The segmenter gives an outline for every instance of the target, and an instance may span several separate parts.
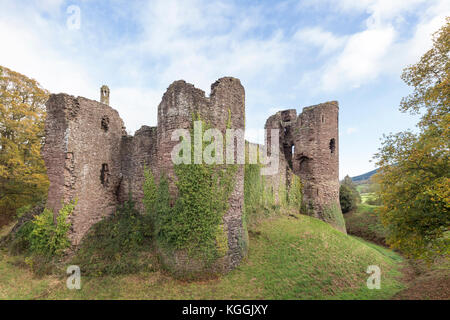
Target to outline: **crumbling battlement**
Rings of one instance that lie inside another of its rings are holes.
[[[91,226],[112,212],[120,204],[132,197],[138,209],[142,211],[144,168],[150,168],[157,181],[162,173],[168,175],[171,195],[176,196],[175,177],[171,154],[174,146],[180,142],[171,140],[174,129],[191,129],[193,114],[197,115],[224,134],[229,125],[234,129],[245,129],[245,91],[238,78],[224,77],[212,84],[209,97],[201,90],[182,80],[173,82],[164,94],[158,108],[158,123],[156,127],[143,126],[133,136],[127,135],[119,114],[109,106],[109,88],[103,85],[101,89],[101,102],[62,94],[52,94],[47,102],[46,137],[42,152],[50,182],[47,206],[56,213],[63,203],[77,198],[77,205],[70,218],[72,223],[70,238],[74,245],[78,245]],[[303,185],[305,207],[311,215],[326,221],[345,232],[345,227],[339,226],[325,213],[332,206],[336,204],[340,214],[338,171],[338,110],[337,101],[306,108],[298,117],[295,109],[281,111],[267,119],[265,129],[280,129],[279,172],[269,178],[276,195],[279,188],[289,186],[293,174],[300,175]],[[216,268],[225,272],[235,267],[247,253],[247,234],[243,223],[244,179],[244,165],[238,165],[234,189],[229,200],[229,209],[223,218],[224,230],[228,237],[228,252]],[[165,263],[176,269],[188,272],[202,269],[201,262],[190,259],[182,252],[174,252],[172,256],[162,256]]]
[[[156,177],[163,173],[168,176],[171,194],[176,196],[175,177],[171,156],[172,150],[180,142],[172,140],[172,133],[178,129],[187,129],[191,127],[194,115],[198,115],[213,127],[221,131],[224,136],[229,121],[233,129],[245,129],[245,94],[244,89],[239,80],[231,77],[226,77],[220,79],[211,85],[210,97],[206,97],[204,91],[198,89],[182,80],[173,82],[166,91],[158,108],[157,149]],[[213,267],[222,272],[227,271],[236,266],[246,254],[247,244],[247,232],[244,228],[242,218],[244,194],[244,167],[240,164],[234,177],[235,187],[229,199],[229,209],[223,218],[225,231],[228,237],[228,252],[224,259]],[[172,256],[162,255],[165,264],[174,269],[181,270],[188,273],[202,268],[202,262],[189,259],[184,252],[175,252]]]
[[[45,162],[50,183],[47,202],[47,207],[56,212],[61,208],[63,202],[78,199],[76,209],[71,216],[72,227],[70,238],[73,244],[77,245],[91,226],[112,212],[117,204],[117,196],[122,179],[120,151],[124,129],[123,122],[117,111],[104,104],[80,97],[76,98],[65,94],[51,95],[46,105],[47,109],[45,136],[45,143],[42,153]]]
[[[280,129],[279,140],[279,173],[267,177],[277,196],[279,189],[290,185],[292,174],[299,175],[303,185],[303,212],[313,216],[329,223],[337,229],[345,233],[346,231],[341,212],[339,200],[339,155],[338,122],[339,107],[337,101],[332,101],[304,108],[302,113],[297,116],[296,110],[292,109],[277,112],[266,121],[265,129]],[[271,145],[270,137],[266,144]]]

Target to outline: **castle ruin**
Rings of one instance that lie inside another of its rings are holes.
[[[46,104],[47,110],[45,144],[42,151],[50,183],[46,207],[56,212],[68,201],[77,199],[77,205],[71,217],[70,240],[75,247],[79,244],[91,226],[112,213],[117,206],[132,197],[138,209],[143,212],[142,200],[143,196],[144,168],[150,168],[157,181],[163,172],[168,175],[171,193],[176,194],[174,167],[171,158],[171,151],[178,142],[171,140],[172,132],[177,129],[190,129],[192,122],[192,113],[198,113],[214,127],[224,132],[229,121],[234,129],[245,129],[245,91],[238,78],[224,77],[212,84],[209,97],[201,90],[182,80],[173,82],[164,94],[158,108],[158,122],[156,127],[143,126],[132,136],[128,135],[118,112],[109,106],[109,88],[103,85],[100,90],[100,102],[64,94],[52,94]],[[303,186],[303,197],[304,207],[308,214],[328,222],[340,231],[345,232],[345,226],[339,223],[340,218],[338,168],[339,163],[338,124],[338,102],[329,102],[306,108],[298,115],[294,109],[277,112],[266,121],[265,129],[279,129],[280,148],[279,171],[268,178],[276,195],[281,186],[288,186],[294,174],[300,176]],[[242,218],[244,207],[244,165],[238,165],[234,189],[229,200],[229,209],[223,220],[228,239],[228,252],[221,263],[221,272],[225,272],[237,266],[247,252],[239,242],[246,233]],[[192,271],[201,267],[181,254],[175,252],[173,257],[162,257],[172,268]]]

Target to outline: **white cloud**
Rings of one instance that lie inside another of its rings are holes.
[[[0,60],[3,65],[38,80],[44,88],[48,88],[55,92],[68,92],[75,95],[89,96],[95,93],[90,85],[89,74],[83,65],[78,62],[72,57],[68,57],[64,51],[55,50],[54,43],[60,37],[64,37],[69,31],[63,26],[40,17],[39,7],[35,7],[31,5],[20,11],[21,17],[10,15],[7,9],[14,11],[18,9],[5,6],[3,13],[0,13],[0,37],[4,45],[0,51]],[[45,8],[46,12],[50,11],[54,12],[60,1],[46,1],[51,5]]]
[[[249,37],[247,32],[261,24],[260,17],[257,11],[249,10],[245,12],[227,2],[218,1],[212,2],[196,0],[179,1],[154,0],[143,8],[138,18],[144,27],[145,32],[141,38],[142,42],[140,49],[161,61],[161,72],[159,76],[159,81],[166,84],[178,79],[184,79],[195,84],[207,92],[212,81],[222,76],[228,75],[247,79],[258,78],[270,70],[274,76],[281,72],[291,56],[291,45],[281,31],[275,30],[270,34],[264,37]]]
[[[398,77],[402,69],[409,64],[416,62],[421,55],[431,47],[431,34],[439,29],[445,22],[445,17],[450,15],[450,2],[443,0],[433,0],[425,2],[424,0],[401,1],[379,0],[365,0],[357,2],[345,0],[337,2],[337,9],[345,12],[360,11],[368,12],[369,16],[365,21],[366,26],[364,30],[350,35],[345,38],[323,30],[311,32],[311,42],[319,43],[328,39],[333,47],[342,49],[326,60],[323,66],[304,75],[301,80],[301,84],[313,87],[318,91],[330,92],[358,88],[386,74]],[[400,37],[400,29],[409,28],[404,16],[414,10],[423,10],[419,21],[414,27],[413,37],[405,38]],[[421,8],[424,3],[429,5],[425,8]],[[323,0],[322,4],[329,0]],[[319,79],[317,83],[314,79]]]
[[[330,32],[324,30],[320,27],[314,27],[310,28],[306,28],[299,30],[295,33],[293,38],[298,41],[321,48],[321,54],[328,54],[340,48],[345,44],[346,36],[337,36]]]
[[[118,88],[111,88],[110,101],[111,106],[117,109],[121,116],[126,115],[126,124],[127,128],[130,132],[136,130],[142,125],[157,126],[157,107],[161,100],[164,91],[152,90],[146,88],[126,87],[120,87]]]
[[[163,93],[172,81],[180,79],[193,83],[208,94],[210,84],[220,77],[229,75],[240,78],[246,89],[257,119],[263,113],[274,114],[267,106],[281,98],[294,100],[297,93],[284,87],[287,77],[298,78],[297,72],[302,64],[302,58],[307,54],[322,61],[322,66],[303,75],[303,84],[307,89],[318,88],[325,91],[338,90],[361,86],[387,73],[398,73],[402,65],[414,62],[430,43],[430,34],[442,25],[443,17],[450,12],[448,2],[441,0],[431,0],[421,15],[412,37],[403,40],[397,27],[407,25],[401,17],[425,4],[424,0],[400,1],[364,0],[357,2],[342,0],[332,7],[341,12],[367,12],[369,16],[360,32],[344,35],[335,33],[315,25],[292,30],[285,29],[266,19],[261,3],[242,9],[238,4],[220,0],[153,1],[126,3],[134,9],[121,13],[120,2],[111,2],[111,10],[136,25],[136,32],[129,37],[116,39],[111,25],[96,25],[97,21],[88,21],[88,15],[82,11],[82,28],[75,32],[67,29],[64,21],[66,13],[62,0],[32,1],[27,3],[2,1],[0,16],[0,36],[6,45],[0,51],[1,64],[35,78],[45,87],[54,92],[63,92],[98,99],[100,85],[107,84],[111,87],[111,105],[120,112],[128,129],[134,131],[143,124],[156,125],[156,109]],[[330,0],[321,0],[314,3],[325,3],[330,7]],[[259,32],[267,26],[269,31]]]
[[[358,128],[353,127],[348,127],[350,128],[347,128],[346,132],[349,136],[350,135],[359,131]]]
[[[395,30],[390,27],[376,29],[366,30],[351,36],[341,54],[334,59],[325,67],[321,81],[321,87],[331,91],[344,86],[349,86],[355,88],[359,87],[363,83],[375,79],[379,74],[382,69],[382,63],[389,53],[389,49],[393,42],[396,35]]]

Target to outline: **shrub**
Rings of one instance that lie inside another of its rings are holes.
[[[343,213],[346,213],[355,209],[360,202],[361,204],[361,197],[350,177],[347,175],[344,180],[340,187],[340,192],[339,196],[341,208]]]
[[[140,214],[135,208],[133,201],[127,201],[120,207],[109,217],[99,222],[92,227],[81,244],[76,256],[71,261],[72,264],[79,265],[83,274],[99,276],[107,274],[124,274],[135,273],[141,271],[153,271],[156,261],[154,258],[151,240],[151,224],[149,216]]]
[[[44,212],[40,215],[36,216],[32,222],[32,229],[28,237],[30,245],[30,250],[34,253],[40,254],[46,256],[56,256],[61,254],[64,250],[70,246],[70,242],[68,238],[68,232],[71,225],[67,218],[73,212],[76,202],[70,202],[62,207],[57,214],[56,224],[54,223],[53,214],[50,210],[44,208]]]
[[[351,213],[345,215],[345,220],[348,234],[354,235],[362,238],[369,241],[374,242],[381,245],[386,245],[386,241],[387,231],[385,227],[381,224],[380,217],[375,212],[375,207],[369,206],[371,205],[362,204],[358,206],[358,209]]]
[[[39,206],[26,213],[27,217],[23,216],[18,223],[19,225],[17,229],[13,228],[9,248],[10,253],[15,254],[25,253],[50,257],[57,256],[61,254],[64,250],[70,246],[70,242],[68,238],[68,232],[70,228],[70,223],[67,218],[72,213],[75,206],[75,201],[65,205],[60,209],[55,223],[53,217],[53,213],[49,210]]]
[[[371,196],[367,198],[365,202],[367,204],[375,206],[381,206],[382,204],[381,198],[377,196]]]
[[[17,232],[10,243],[9,244],[9,253],[15,255],[23,253],[29,250],[30,246],[30,242],[29,238],[31,233],[33,229],[33,225],[32,221],[26,221],[17,231]]]
[[[341,185],[340,188],[339,198],[341,207],[343,213],[346,213],[356,208],[356,201],[352,191],[349,187],[345,185]]]

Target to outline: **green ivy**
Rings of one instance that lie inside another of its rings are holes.
[[[287,208],[301,211],[302,201],[302,185],[299,177],[293,174],[290,185],[286,186],[280,177],[278,193],[278,202],[275,201],[276,199],[271,177],[267,178],[261,175],[261,165],[258,158],[256,164],[250,164],[248,154],[248,142],[246,145],[246,158],[244,184],[244,195],[245,219],[246,223],[251,223],[257,221],[261,215],[269,215],[273,212],[281,208]]]
[[[171,202],[167,177],[163,174],[160,179],[158,188],[156,190],[156,203],[154,207],[154,234],[159,246],[171,250],[182,250],[187,252],[189,256],[205,261],[207,265],[226,255],[228,248],[228,240],[223,222],[223,217],[229,207],[229,198],[235,186],[235,175],[238,169],[238,165],[202,164],[182,164],[174,165],[174,170],[176,177],[177,197],[173,206],[169,206]],[[152,196],[154,188],[151,175],[147,173],[144,185],[144,204],[148,210],[152,210]],[[203,122],[203,133],[210,127]],[[201,121],[200,117],[196,115],[193,120]],[[193,130],[191,130],[192,144],[194,143]]]
[[[341,229],[345,230],[345,221],[342,214],[341,210],[336,203],[323,208],[323,217],[325,221],[338,228]]]
[[[156,206],[157,194],[157,189],[152,172],[150,169],[144,168],[144,178],[145,178],[143,187],[144,193],[143,203],[147,213],[151,213],[155,211]]]
[[[34,253],[41,254],[45,256],[56,256],[61,254],[64,250],[70,246],[70,242],[68,236],[68,232],[71,225],[68,218],[75,208],[76,203],[75,201],[64,205],[59,211],[56,220],[56,224],[54,223],[53,212],[45,208],[43,213],[35,217],[32,221],[32,226],[29,226],[31,230],[28,236],[30,246],[30,250]]]
[[[301,182],[300,177],[294,174],[292,177],[291,183],[289,188],[288,199],[289,206],[299,211],[301,210],[302,202],[302,186]]]

